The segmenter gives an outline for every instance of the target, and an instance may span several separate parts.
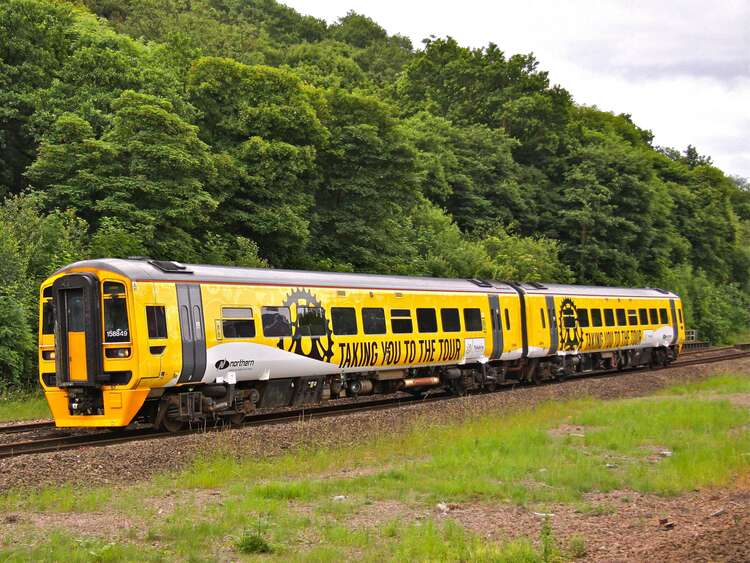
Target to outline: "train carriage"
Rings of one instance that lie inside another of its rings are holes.
[[[675,357],[684,338],[681,304],[677,295],[662,291],[425,278],[186,265],[166,261],[105,259],[77,262],[53,274],[41,287],[39,343],[40,379],[57,425],[123,427],[140,420],[175,431],[187,422],[228,418],[236,423],[255,409],[314,403],[331,398],[403,391],[421,393],[439,387],[460,394],[473,389],[492,389],[508,380],[537,381],[558,378],[578,372],[669,362]]]

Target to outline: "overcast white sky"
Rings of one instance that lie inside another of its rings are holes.
[[[298,11],[333,22],[351,10],[370,16],[390,33],[408,36],[417,48],[424,37],[451,35],[464,45],[478,47],[494,42],[507,54],[533,52],[553,81],[570,91],[577,103],[595,105],[607,111],[630,113],[637,124],[655,133],[655,143],[682,149],[693,143],[702,154],[709,154],[725,172],[750,178],[750,0],[599,0],[520,0],[512,1],[452,0],[281,0]]]

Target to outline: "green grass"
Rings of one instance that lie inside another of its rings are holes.
[[[41,419],[48,419],[51,417],[46,400],[41,392],[11,392],[9,393],[0,394],[0,422],[17,421]]]
[[[660,394],[665,395],[682,395],[704,393],[729,394],[750,392],[750,377],[736,374],[727,373],[719,375],[697,382],[672,386],[664,389]]]
[[[572,503],[588,514],[610,513],[614,506],[587,503],[584,493],[617,489],[672,495],[697,488],[724,484],[750,469],[750,435],[745,429],[750,422],[750,411],[722,399],[721,394],[750,391],[747,377],[724,375],[699,383],[672,388],[662,396],[608,402],[591,400],[547,404],[514,415],[484,417],[461,424],[435,425],[423,422],[406,434],[394,434],[350,448],[311,448],[268,459],[235,459],[217,437],[217,452],[179,473],[164,475],[143,484],[81,490],[70,486],[4,494],[0,499],[0,511],[117,512],[134,520],[136,531],[115,542],[81,546],[73,536],[55,536],[62,547],[53,544],[48,533],[27,529],[12,545],[0,543],[0,558],[50,560],[67,549],[73,562],[93,549],[100,560],[130,560],[134,545],[145,545],[141,558],[205,560],[233,558],[320,561],[354,558],[366,560],[440,560],[545,561],[582,557],[586,550],[583,537],[571,538],[567,545],[557,545],[552,528],[545,528],[541,537],[511,542],[487,542],[449,519],[427,518],[415,521],[410,513],[432,514],[436,502],[473,502],[512,503],[540,510],[554,502]],[[164,497],[182,499],[173,510],[158,510]],[[378,502],[400,507],[404,514],[380,513]],[[554,430],[563,427],[582,426],[579,437]],[[672,456],[658,456],[665,449]]]

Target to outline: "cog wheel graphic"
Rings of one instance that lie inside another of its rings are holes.
[[[292,325],[292,335],[287,344],[287,338],[280,338],[277,347],[299,355],[326,362],[330,362],[333,356],[333,344],[332,331],[328,319],[325,318],[326,336],[310,336],[303,334],[300,327],[298,309],[300,307],[322,307],[320,300],[309,290],[301,288],[296,288],[285,296],[283,305],[291,309],[295,319]],[[309,337],[310,349],[305,348]]]
[[[559,319],[560,349],[568,351],[577,350],[583,342],[583,331],[579,325],[578,318],[577,309],[571,298],[565,298],[561,303]]]

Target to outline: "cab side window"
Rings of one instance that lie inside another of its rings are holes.
[[[167,328],[165,310],[165,306],[146,306],[146,315],[147,319],[148,335],[150,339],[167,339]]]
[[[113,342],[127,342],[130,340],[128,319],[124,285],[116,282],[104,282],[103,286],[104,332],[104,341],[108,343]]]

